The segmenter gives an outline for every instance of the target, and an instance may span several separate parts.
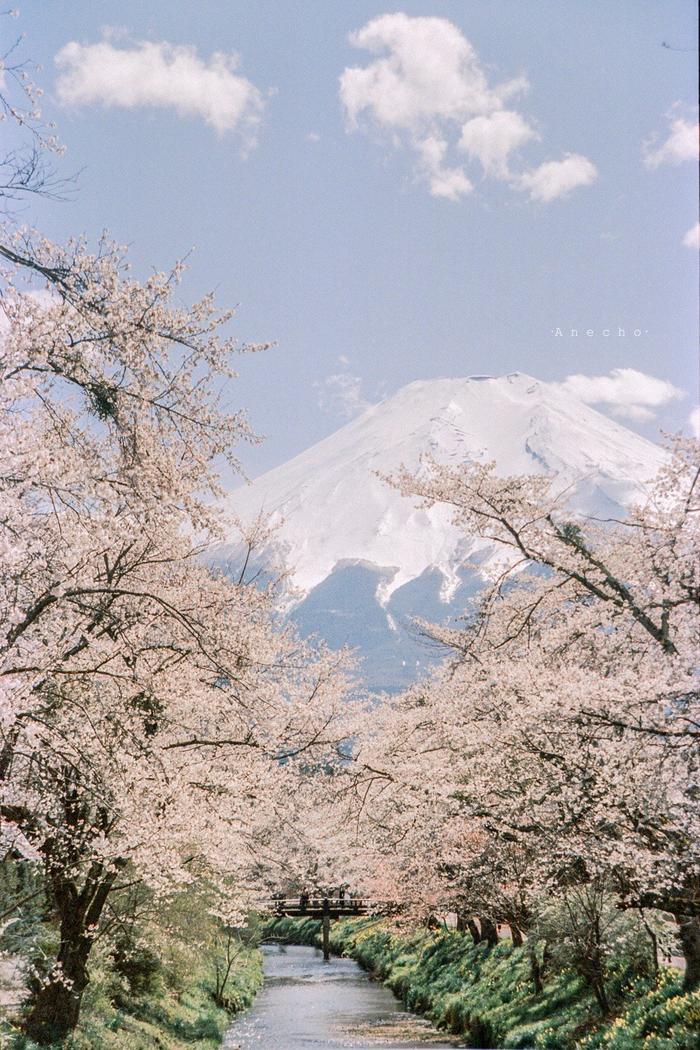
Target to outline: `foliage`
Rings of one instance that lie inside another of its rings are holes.
[[[232,315],[217,315],[209,296],[186,309],[174,300],[181,268],[137,282],[117,249],[105,244],[93,255],[79,241],[64,249],[38,240],[17,263],[46,285],[42,298],[25,288],[12,266],[3,272],[2,303],[8,324],[0,345],[0,483],[4,509],[0,532],[0,677],[4,690],[0,729],[0,817],[22,851],[41,859],[47,896],[59,919],[61,938],[54,964],[35,981],[28,1029],[40,1040],[75,1026],[88,977],[87,962],[111,897],[124,886],[142,885],[163,898],[196,880],[208,886],[213,906],[234,926],[245,914],[243,883],[251,887],[270,854],[270,836],[287,819],[298,775],[308,776],[311,762],[330,770],[343,736],[344,656],[308,646],[280,622],[274,607],[275,583],[257,588],[244,577],[255,536],[241,537],[241,564],[216,573],[205,560],[210,548],[235,527],[216,506],[221,490],[217,465],[222,458],[236,470],[235,444],[252,437],[244,415],[223,406],[218,384],[235,376],[230,363],[236,344],[221,332]]]
[[[365,918],[339,921],[331,926],[331,947],[336,953],[350,956],[388,985],[410,1009],[426,1014],[439,1026],[470,1039],[475,1045],[556,1050],[638,1050],[692,1050],[696,1047],[700,1002],[698,993],[682,994],[679,974],[663,970],[657,987],[651,978],[631,978],[621,965],[617,992],[618,1014],[613,1021],[602,1020],[594,997],[574,968],[561,965],[548,971],[542,992],[537,995],[533,986],[529,945],[515,948],[503,941],[495,949],[473,944],[468,936],[454,931],[433,931],[387,920]],[[317,921],[282,918],[266,925],[265,936],[281,937],[295,943],[319,943],[320,925]]]
[[[223,1013],[249,1001],[259,977],[253,948],[241,929],[249,904],[286,883],[323,892],[342,882],[433,926],[450,910],[472,935],[397,927],[373,919],[335,927],[334,943],[387,980],[408,1004],[479,1043],[543,1047],[615,1045],[683,1046],[698,1004],[666,976],[654,986],[668,931],[659,912],[672,913],[686,959],[686,988],[700,986],[699,597],[700,459],[696,442],[672,441],[665,468],[624,522],[583,519],[569,503],[566,478],[499,477],[490,463],[442,465],[427,457],[416,474],[402,470],[393,481],[406,497],[451,507],[467,551],[500,550],[483,568],[490,580],[473,614],[457,627],[422,626],[449,654],[444,666],[412,689],[364,714],[348,708],[347,658],[303,642],[279,620],[274,579],[249,580],[257,545],[270,535],[262,522],[241,535],[241,562],[213,570],[211,551],[237,527],[221,513],[221,463],[238,472],[237,444],[255,440],[244,413],[228,407],[236,344],[209,294],[187,308],[177,298],[182,265],[137,281],[122,250],[104,240],[93,253],[80,238],[62,247],[8,225],[0,234],[2,333],[0,341],[0,685],[0,815],[3,849],[21,860],[1,886],[10,899],[7,944],[31,962],[24,1033],[43,1045],[152,1046],[166,1030],[173,1046],[217,1041]],[[0,154],[0,208],[33,192],[52,193],[40,155],[60,148],[38,113],[39,92],[11,47],[3,58],[0,110],[32,144]],[[509,926],[513,945],[498,944],[497,922]],[[633,970],[652,983],[630,985]],[[307,923],[296,936],[316,935]]]
[[[371,921],[346,931],[341,923],[331,943],[383,978],[410,1009],[427,1014],[438,1026],[466,1037],[476,1045],[531,1046],[531,1042],[520,1042],[518,1029],[525,1025],[548,1025],[559,1032],[558,1050],[566,1046],[566,1033],[584,1022],[595,1011],[592,999],[576,976],[570,973],[553,975],[539,998],[534,992],[527,949],[501,944],[491,950],[485,945],[474,945],[469,937],[457,932],[406,931],[398,928],[372,926]]]
[[[280,917],[264,924],[263,935],[266,939],[278,940],[284,943],[314,946],[319,943],[321,924],[319,920],[309,918],[305,919],[301,918]]]
[[[548,950],[573,952],[602,1013],[611,1011],[618,939],[635,938],[641,955],[659,938],[658,913],[672,914],[687,962],[687,987],[700,984],[700,810],[698,747],[700,728],[697,655],[700,644],[700,452],[697,442],[680,438],[670,443],[666,464],[626,520],[605,522],[582,518],[567,502],[565,481],[543,477],[499,477],[491,464],[440,465],[426,457],[418,474],[401,473],[396,483],[407,496],[450,506],[467,549],[482,550],[482,541],[497,545],[485,590],[469,616],[458,627],[422,626],[447,649],[446,663],[430,677],[377,708],[356,752],[354,793],[348,806],[358,857],[364,864],[363,893],[398,903],[421,918],[454,910],[482,936],[493,939],[493,923],[508,923],[516,941],[537,928],[551,904],[569,914],[550,938]],[[631,913],[625,925],[615,909]]]
[[[117,938],[113,952],[113,965],[116,972],[126,979],[130,995],[143,995],[157,990],[162,969],[162,964],[157,954],[146,945],[135,943],[132,937],[126,934]]]
[[[630,994],[634,1001],[611,1023],[602,1027],[582,1041],[580,1045],[581,1050],[659,1050],[697,1050],[700,1030],[700,991],[682,995],[679,978],[666,971],[661,977],[658,986],[649,988],[644,982],[633,982],[630,988]]]
[[[84,996],[80,1021],[74,1033],[58,1044],[65,1050],[184,1050],[188,1048],[207,1050],[217,1047],[232,1015],[250,1005],[262,981],[262,958],[254,944],[243,943],[231,969],[226,1009],[214,1003],[215,977],[219,949],[217,922],[211,918],[204,902],[190,897],[188,901],[170,905],[157,916],[151,916],[150,927],[130,936],[130,947],[122,944],[115,960],[116,944],[108,940],[96,945],[91,956],[90,981]],[[9,1046],[29,1050],[37,1045],[7,1022],[4,1031]],[[190,923],[178,928],[179,921],[189,917]]]

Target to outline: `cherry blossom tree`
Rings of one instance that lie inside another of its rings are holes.
[[[495,543],[504,553],[501,575],[487,587],[477,614],[462,628],[428,628],[452,655],[438,674],[395,704],[358,754],[359,784],[369,786],[363,807],[410,839],[404,829],[425,822],[433,831],[426,836],[422,862],[428,884],[443,870],[476,896],[465,894],[462,906],[493,914],[526,930],[539,903],[554,894],[571,899],[573,886],[613,894],[620,909],[661,909],[675,916],[687,962],[686,983],[691,988],[700,980],[700,880],[698,770],[699,711],[697,682],[698,624],[698,444],[678,439],[643,505],[633,509],[626,520],[601,522],[576,518],[549,478],[496,476],[493,466],[473,463],[456,469],[425,460],[417,476],[403,471],[397,482],[406,495],[453,506],[455,522],[467,532]]]
[[[64,148],[57,138],[53,124],[44,120],[41,111],[42,88],[34,81],[35,66],[22,55],[23,34],[12,35],[9,23],[20,13],[15,9],[0,10],[0,22],[6,30],[4,49],[0,56],[0,121],[3,125],[3,146],[0,152],[0,210],[9,214],[17,203],[34,194],[54,199],[64,194],[73,180],[57,176],[50,164],[50,159],[63,154]]]
[[[77,1023],[91,948],[111,894],[140,879],[157,895],[205,878],[226,906],[229,924],[239,917],[249,895],[262,831],[277,820],[300,769],[313,761],[332,764],[344,732],[340,715],[347,681],[342,656],[309,649],[274,613],[275,585],[251,586],[242,570],[235,579],[207,567],[206,554],[230,527],[217,510],[219,461],[238,469],[234,445],[253,438],[245,415],[225,408],[234,342],[220,333],[232,315],[217,315],[209,296],[187,309],[174,300],[180,269],[139,282],[130,276],[121,253],[106,243],[93,255],[79,241],[64,249],[24,238],[4,250],[2,306],[6,320],[0,346],[0,484],[3,493],[0,538],[2,720],[0,724],[0,816],[23,835],[43,861],[48,895],[60,921],[60,946],[56,962],[38,985],[28,1015],[27,1032],[40,1043],[63,1037]],[[24,287],[21,274],[30,274],[35,285]]]

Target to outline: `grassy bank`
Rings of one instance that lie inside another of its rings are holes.
[[[89,963],[90,981],[85,991],[78,1029],[60,1046],[67,1050],[210,1050],[218,1046],[234,1014],[250,1005],[262,981],[262,957],[256,946],[260,935],[254,923],[244,930],[226,930],[210,916],[205,902],[190,896],[154,913],[149,922],[125,937],[118,932],[93,946]],[[0,946],[24,970],[33,964],[40,974],[42,961],[56,958],[58,933],[55,924],[45,918],[40,908],[5,928]],[[0,1014],[0,1045],[19,1050],[33,1050],[36,1045],[21,1034],[21,1005]]]
[[[213,937],[188,942],[163,940],[156,951],[144,948],[115,963],[114,952],[96,950],[90,966],[90,982],[84,996],[80,1022],[74,1034],[60,1046],[65,1050],[211,1050],[218,1047],[233,1015],[250,1005],[262,981],[262,958],[257,948],[249,944],[236,944],[234,959],[223,992],[216,1003],[216,983],[217,963],[221,972],[222,955],[221,941]],[[35,1045],[19,1032],[19,1011],[13,1016],[0,1017],[0,1045],[19,1050],[34,1050]]]
[[[452,931],[406,930],[389,921],[367,918],[333,923],[330,942],[334,953],[350,956],[388,985],[410,1009],[426,1014],[439,1027],[464,1037],[472,1046],[566,1050],[698,1050],[700,1043],[700,993],[682,995],[678,974],[663,971],[657,984],[620,971],[614,978],[617,1007],[613,1017],[603,1020],[591,994],[579,976],[568,969],[545,974],[542,991],[537,995],[533,982],[529,947],[515,948],[505,942],[492,949],[473,945],[469,936]],[[278,919],[268,925],[266,935],[302,944],[318,943],[319,923],[312,920]]]

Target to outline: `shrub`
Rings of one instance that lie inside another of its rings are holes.
[[[118,939],[114,947],[112,956],[114,969],[126,979],[131,993],[137,996],[156,992],[161,982],[162,964],[161,960],[150,948],[143,944],[137,943],[125,936]]]

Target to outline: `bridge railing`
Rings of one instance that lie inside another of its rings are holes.
[[[255,906],[260,910],[271,911],[281,914],[292,911],[297,913],[312,912],[321,912],[325,909],[332,911],[343,911],[360,913],[371,911],[380,906],[382,902],[365,898],[347,897],[329,897],[305,896],[290,898],[273,897],[257,901]]]

